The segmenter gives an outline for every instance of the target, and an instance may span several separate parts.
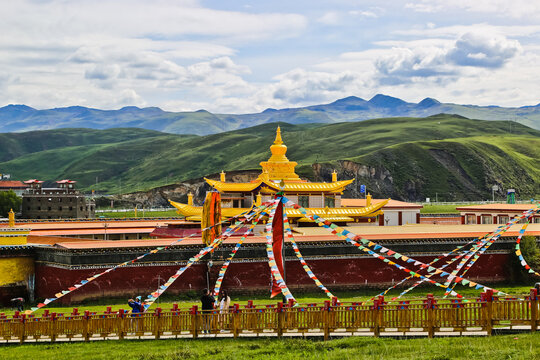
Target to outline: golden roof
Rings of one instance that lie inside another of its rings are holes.
[[[247,183],[231,183],[218,181],[205,178],[206,181],[210,186],[223,193],[232,192],[252,192],[261,186],[261,191],[265,193],[273,193],[280,190],[280,185],[272,181],[263,181],[259,179],[253,182]],[[301,182],[284,182],[284,193],[307,192],[328,192],[335,193],[342,192],[346,186],[352,183],[355,179],[339,181],[329,183]]]
[[[373,217],[383,213],[382,212],[381,208],[387,203],[389,199],[366,207],[358,208],[308,208],[309,211],[324,218],[340,218],[347,217],[351,218],[356,217]],[[185,217],[189,220],[195,220],[200,219],[202,212],[202,207],[189,205],[168,200],[177,209],[177,213]],[[235,216],[250,210],[246,208],[222,208],[222,217],[227,218]],[[299,210],[292,208],[285,208],[288,217],[293,218],[303,218],[304,216]]]

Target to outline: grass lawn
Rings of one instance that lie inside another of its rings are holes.
[[[176,210],[160,211],[144,211],[141,209],[137,209],[137,217],[134,211],[121,212],[112,212],[96,213],[97,217],[103,216],[107,218],[134,218],[138,217],[140,218],[145,217],[143,218],[164,217],[173,217],[184,218],[179,216]]]
[[[296,339],[206,339],[192,340],[100,341],[92,343],[13,345],[0,347],[0,359],[38,359],[42,360],[53,359],[102,359],[106,360],[121,359],[256,359],[340,359],[417,359],[421,360],[468,359],[538,359],[540,355],[540,333],[484,337],[400,339],[362,337],[344,338],[327,341]]]
[[[35,312],[35,316],[41,316],[44,309],[49,309],[50,312],[63,313],[71,313],[74,306],[77,307],[81,313],[88,309],[91,312],[101,312],[105,311],[107,306],[111,306],[113,311],[120,309],[130,310],[127,304],[127,298],[120,298],[112,299],[89,300],[82,303],[69,306],[62,305],[54,302],[42,309]],[[188,309],[195,305],[200,306],[199,296],[194,292],[178,296],[174,296],[165,294],[160,299],[160,304],[154,303],[149,311],[151,311],[159,306],[165,311],[171,309],[174,302],[178,304],[179,308],[184,309]],[[342,302],[357,302],[366,301],[379,294],[383,290],[371,289],[364,289],[356,291],[340,291],[333,293]],[[260,305],[275,304],[281,300],[281,298],[270,299],[269,296],[261,296],[231,295],[231,304],[238,303],[241,305],[246,305],[248,300],[254,300],[254,305]],[[523,297],[529,294],[530,288],[535,284],[531,281],[531,285],[515,285],[503,284],[493,285],[493,287],[504,292],[517,297]],[[436,298],[441,298],[444,294],[444,290],[437,287],[418,287],[405,295],[402,299],[414,299],[425,298],[426,294],[430,293],[434,294]],[[321,292],[298,294],[293,293],[300,304],[317,303],[321,304],[330,299]],[[479,296],[480,290],[475,289],[458,285],[455,290],[466,298],[473,299]],[[393,297],[397,297],[403,289],[390,291],[386,296],[387,301]],[[3,307],[0,311],[9,315],[13,314],[13,309]],[[145,297],[145,294],[139,294]]]
[[[424,207],[419,211],[422,213],[438,214],[441,213],[452,213],[459,214],[459,211],[456,210],[456,207],[461,205],[440,205],[424,204]]]

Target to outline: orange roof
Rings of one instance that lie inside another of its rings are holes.
[[[138,228],[134,227],[132,228],[112,228],[81,229],[59,230],[32,230],[31,233],[32,235],[41,236],[55,236],[70,235],[74,236],[79,235],[87,235],[110,234],[121,234],[144,233],[149,234],[155,229],[151,227],[146,227]]]
[[[29,235],[27,238],[27,243],[30,244],[48,245],[52,245],[64,242],[79,242],[83,241],[88,242],[94,242],[99,240],[86,239],[66,237],[54,236],[43,236]]]
[[[21,188],[25,189],[28,187],[25,185],[20,181],[0,181],[0,188]]]
[[[499,204],[485,204],[465,206],[456,207],[457,210],[462,211],[476,211],[474,210],[483,211],[495,211],[518,212],[524,212],[538,205],[532,203],[526,204],[509,204],[501,203]]]
[[[178,224],[187,223],[183,220],[147,220],[149,219],[141,220],[112,220],[108,221],[100,220],[91,221],[93,220],[83,221],[69,221],[39,222],[17,223],[24,226],[29,227],[33,230],[58,230],[81,229],[102,229],[106,227],[107,229],[120,228],[154,228],[158,226],[165,226],[168,224]]]
[[[423,208],[423,205],[419,204],[404,202],[396,200],[390,199],[387,204],[383,206],[383,209],[403,208],[414,209],[419,209]],[[341,205],[344,207],[366,207],[366,199],[353,199],[341,198]],[[383,201],[385,201],[388,199],[372,199],[372,204],[377,204]]]
[[[23,182],[26,184],[29,184],[36,183],[40,184],[44,182],[45,181],[41,181],[36,179],[31,179]]]
[[[174,243],[177,239],[170,239],[119,240],[115,241],[92,240],[82,241],[64,242],[55,246],[68,249],[89,249],[112,248],[149,247],[167,246]],[[425,239],[464,238],[477,238],[486,234],[482,231],[473,231],[469,232],[441,233],[419,233],[397,234],[373,234],[359,235],[366,239],[375,241],[390,240]],[[335,235],[330,234],[324,235],[297,235],[295,237],[296,242],[343,241]],[[201,237],[185,238],[177,245],[181,246],[190,245],[188,246],[199,245],[202,247]],[[253,236],[245,239],[243,244],[262,244],[266,242],[266,238],[262,236]],[[238,237],[231,237],[224,241],[225,244],[236,244],[239,239]],[[518,236],[518,231],[508,231],[501,236],[504,237]],[[533,230],[526,233],[533,235],[540,236],[540,231]]]

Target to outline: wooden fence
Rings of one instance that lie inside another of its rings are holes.
[[[196,338],[202,334],[226,334],[230,337],[255,336],[320,335],[327,339],[336,334],[364,334],[378,336],[382,334],[423,334],[430,337],[448,332],[492,334],[494,328],[521,325],[536,331],[539,318],[539,303],[536,289],[531,289],[531,295],[523,299],[505,298],[499,299],[489,292],[485,293],[479,298],[465,302],[459,299],[438,300],[429,294],[426,298],[387,303],[382,296],[369,304],[326,302],[322,305],[308,304],[291,305],[280,303],[276,305],[254,306],[251,301],[242,309],[237,303],[226,313],[199,311],[196,306],[190,309],[180,309],[176,306],[167,312],[158,307],[153,313],[129,314],[123,311],[98,313],[79,313],[75,308],[72,314],[57,314],[46,311],[39,317],[16,314],[12,318],[0,314],[0,340],[9,342],[42,341],[88,341],[93,339],[114,338],[120,339],[138,337],[189,337]]]

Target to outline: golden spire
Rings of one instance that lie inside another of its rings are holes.
[[[8,214],[9,216],[9,225],[7,226],[11,227],[15,227],[15,214],[13,210],[12,208]]]
[[[193,194],[194,193],[190,192],[187,194],[188,200],[188,205],[193,205]]]
[[[225,182],[226,180],[225,175],[226,175],[224,171],[222,169],[222,172],[220,174],[220,180],[221,182]]]
[[[276,132],[276,137],[274,143],[275,145],[279,145],[283,144],[282,138],[281,137],[281,133],[280,126],[278,126]]]
[[[301,181],[294,169],[297,164],[296,162],[290,161],[286,158],[287,147],[282,140],[280,127],[278,126],[275,139],[272,145],[270,146],[271,156],[268,161],[259,163],[263,169],[262,174],[258,177],[262,180],[266,180],[266,175],[271,180]]]

